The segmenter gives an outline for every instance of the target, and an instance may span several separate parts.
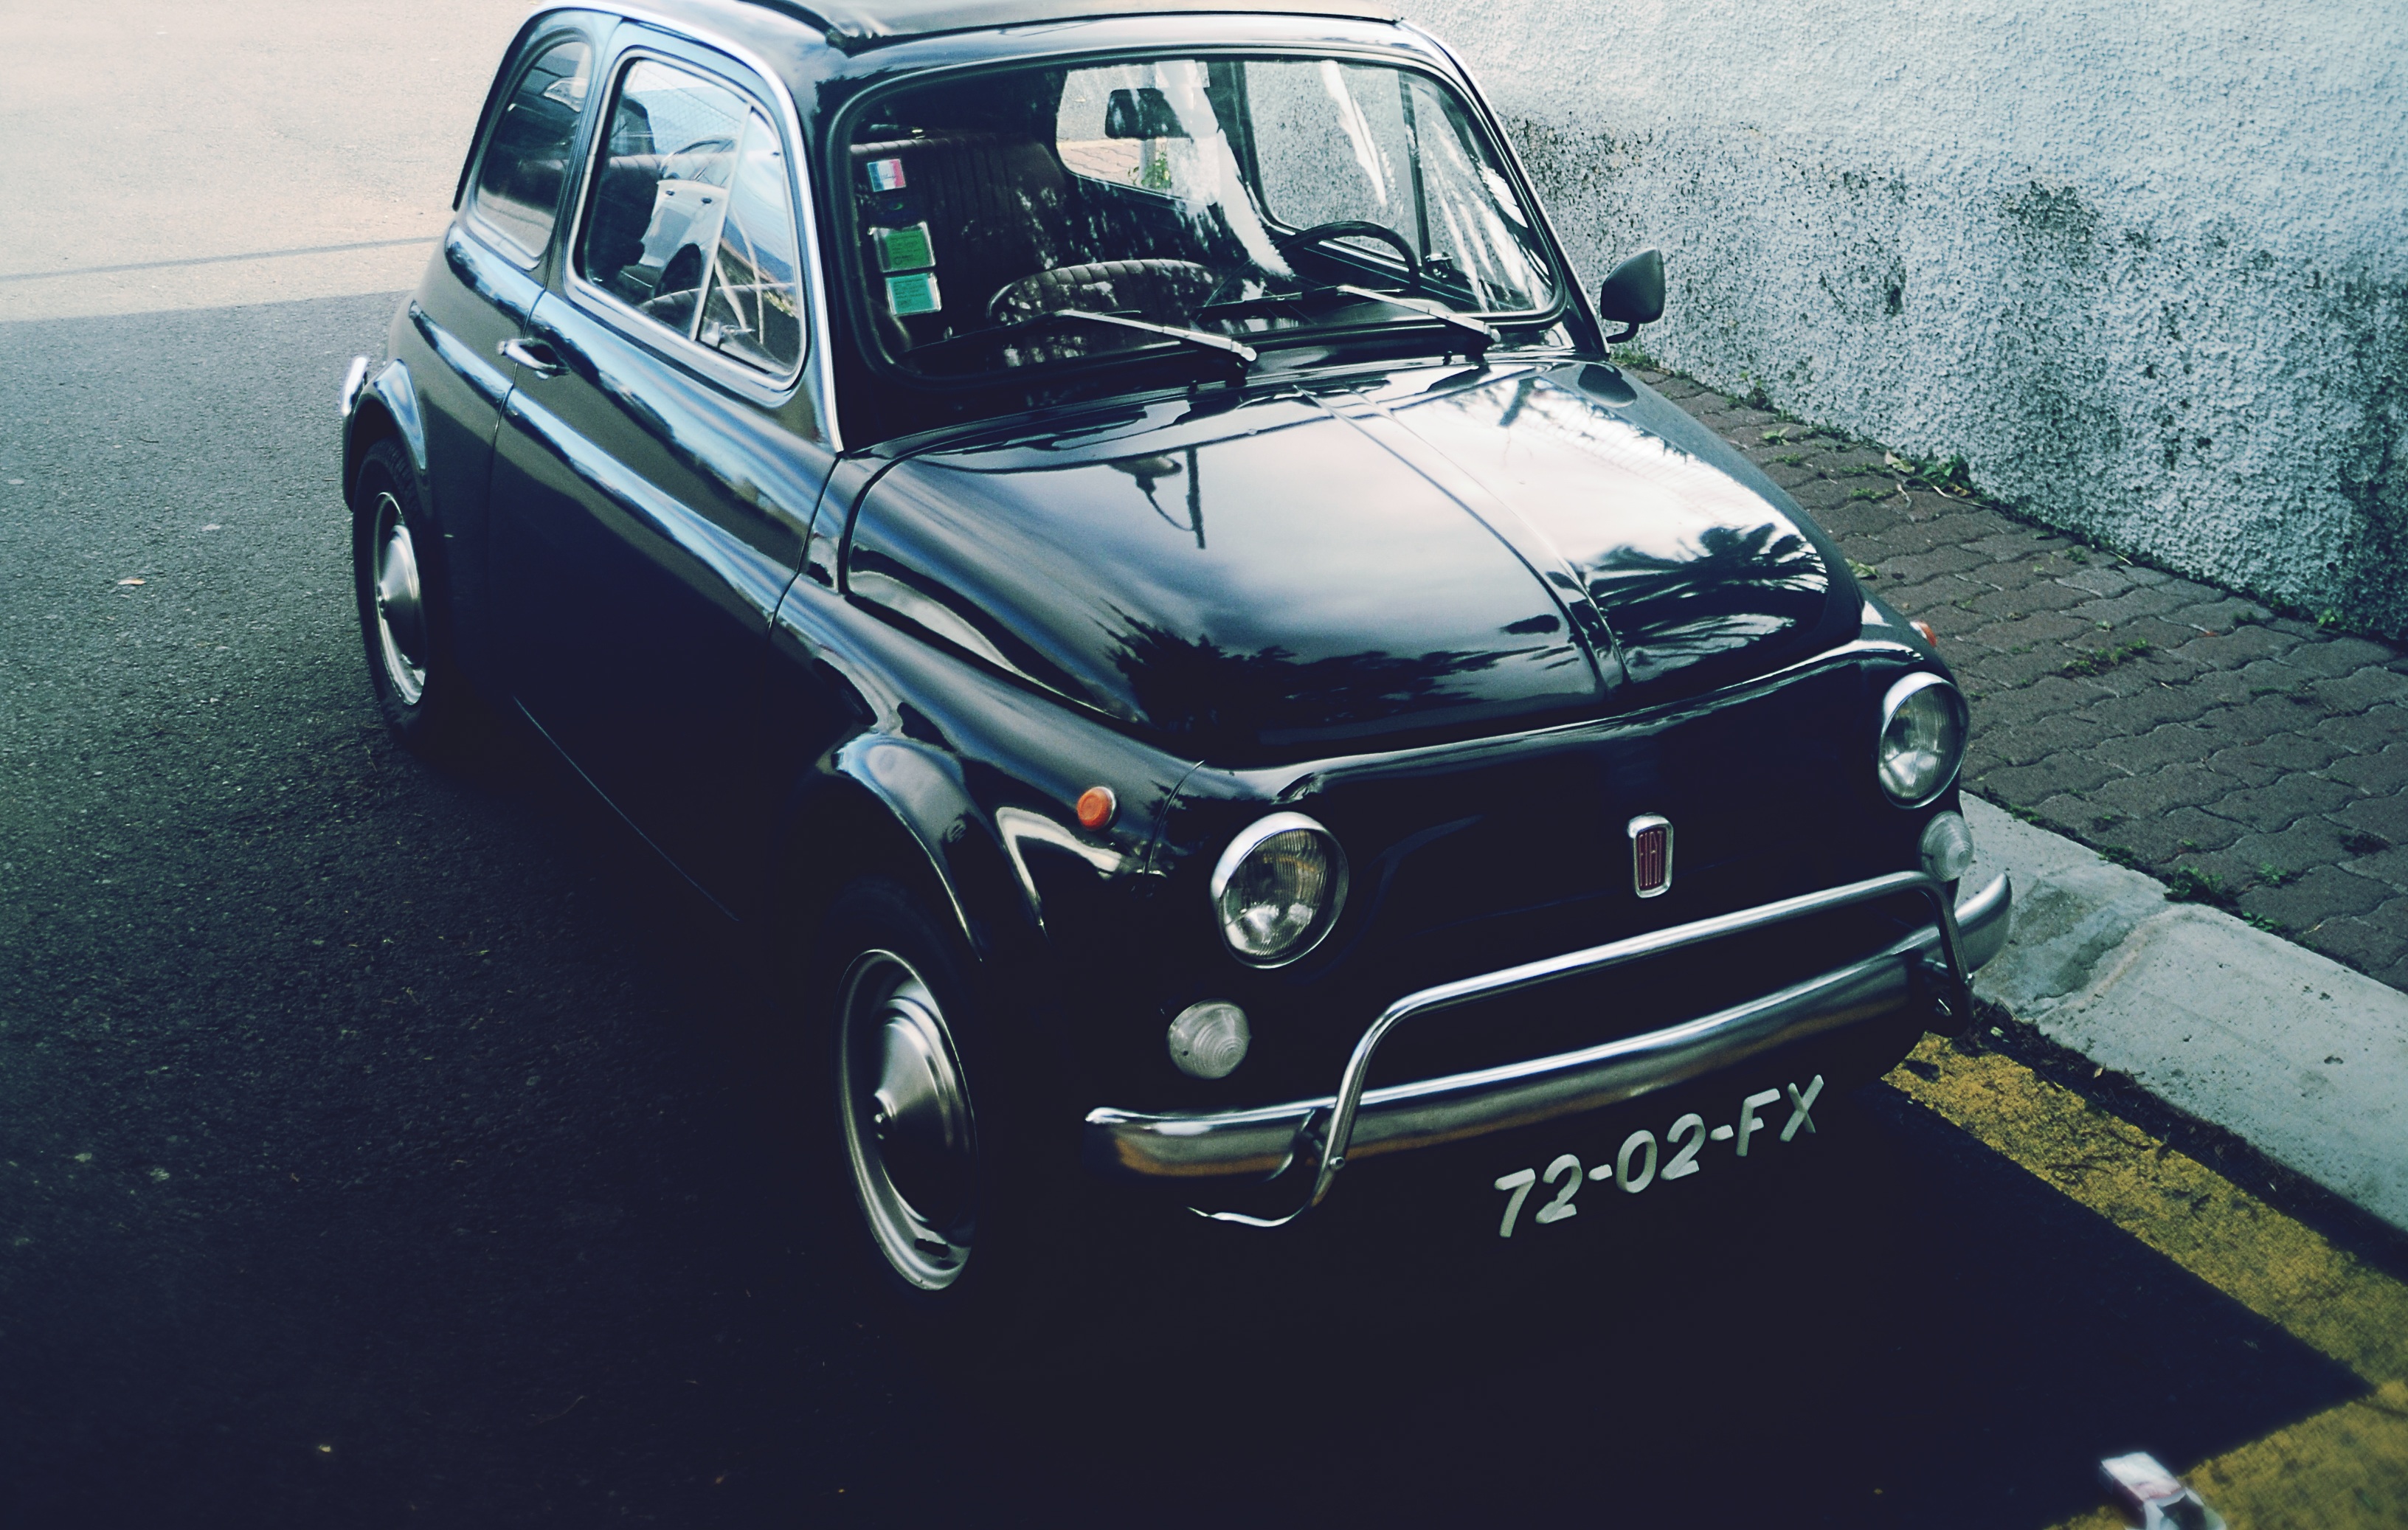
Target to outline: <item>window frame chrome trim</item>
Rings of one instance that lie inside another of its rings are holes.
[[[710,51],[752,72],[771,97],[766,107],[755,89],[693,61],[645,48],[640,39],[619,47],[615,28],[601,49],[610,63],[604,107],[613,101],[623,68],[641,57],[717,79],[770,121],[785,140],[789,169],[790,212],[795,221],[806,317],[804,353],[794,369],[776,378],[681,336],[582,277],[577,266],[575,242],[581,233],[598,156],[608,143],[597,121],[565,244],[561,293],[607,320],[613,330],[759,405],[775,408],[792,399],[799,388],[808,392],[822,441],[835,453],[845,450],[838,416],[826,294],[812,183],[807,173],[808,145],[791,89],[769,62],[738,43],[637,7],[609,6],[599,12]],[[667,336],[665,343],[645,331]]]
[[[543,30],[538,21],[529,21],[530,36],[505,57],[506,69],[497,77],[509,82],[496,88],[490,104],[491,119],[480,117],[480,139],[473,144],[455,200],[457,222],[499,256],[526,272],[535,272],[543,265],[549,251],[557,246],[562,222],[558,204],[554,208],[554,222],[540,250],[523,260],[521,246],[479,212],[481,169],[492,146],[492,138],[513,93],[532,64],[569,36],[581,40],[597,59],[608,51],[608,33],[599,37],[574,18],[582,15],[610,16],[614,13],[588,11],[580,8],[558,13],[564,18],[554,30]],[[585,125],[581,110],[577,131],[570,136],[572,150]],[[582,190],[574,207],[581,213]],[[506,68],[514,60],[521,64],[515,71]]]

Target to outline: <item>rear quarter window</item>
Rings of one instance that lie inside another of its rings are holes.
[[[470,216],[482,231],[531,265],[538,259],[552,233],[576,130],[589,93],[592,50],[582,38],[560,41],[541,51],[520,76],[494,122],[480,162],[469,206]]]

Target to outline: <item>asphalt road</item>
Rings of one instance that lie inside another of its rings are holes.
[[[538,760],[472,781],[436,775],[390,745],[370,711],[350,602],[330,399],[345,358],[378,346],[393,296],[0,325],[0,1523],[738,1523],[1057,1518],[1111,1506],[1157,1522],[1523,1519],[1577,1505],[1609,1523],[2044,1525],[2093,1504],[2095,1460],[2135,1444],[2196,1460],[2355,1393],[2352,1376],[1886,1089],[1825,1108],[1822,1130],[1755,1180],[1718,1170],[1677,1221],[1601,1206],[1553,1242],[1451,1237],[1495,1218],[1490,1202],[1423,1204],[1362,1169],[1322,1225],[1285,1234],[1134,1236],[1108,1290],[1001,1368],[969,1369],[882,1334],[833,1256],[851,1231],[808,1167],[802,1110],[781,1092],[764,1008],[704,912]]]

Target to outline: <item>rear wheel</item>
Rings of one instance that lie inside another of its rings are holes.
[[[426,539],[433,535],[419,494],[416,475],[400,441],[387,436],[367,449],[352,485],[353,552],[358,614],[374,697],[388,727],[404,745],[423,756],[452,759],[492,737],[491,718],[452,660],[447,633],[448,597]]]

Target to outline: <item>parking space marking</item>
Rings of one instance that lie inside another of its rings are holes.
[[[1888,1083],[2149,1247],[2307,1343],[2352,1367],[2375,1388],[2369,1395],[2311,1416],[2208,1462],[2176,1467],[2229,1523],[2256,1530],[2292,1525],[2354,1530],[2408,1523],[2408,1286],[2371,1267],[2164,1141],[1999,1053],[1968,1051],[1937,1036],[1926,1037]],[[2126,1522],[2105,1509],[2062,1525],[2059,1530],[2109,1530]],[[2100,1441],[2101,1451],[2132,1442]]]
[[[1889,1083],[2165,1256],[2375,1384],[2408,1380],[2408,1287],[2369,1266],[2163,1141],[2000,1054],[1965,1051],[1942,1037],[1927,1037]]]
[[[2408,1382],[2390,1382],[2368,1397],[2330,1408],[2184,1472],[2185,1480],[2236,1530],[2392,1530],[2408,1522]],[[2057,1530],[2126,1530],[2128,1521],[2116,1510],[2104,1509],[2058,1526]]]

